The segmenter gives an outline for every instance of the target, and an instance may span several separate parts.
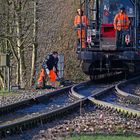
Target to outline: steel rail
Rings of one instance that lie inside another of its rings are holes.
[[[54,91],[41,95],[38,96],[33,98],[26,99],[22,101],[21,101],[11,104],[1,107],[0,108],[0,116],[4,114],[10,113],[11,112],[16,111],[20,109],[24,108],[30,105],[31,104],[35,103],[40,100],[43,100],[45,98],[49,98],[59,94],[63,92],[68,91],[70,90],[71,86],[66,87],[55,91]]]
[[[74,86],[70,89],[72,90],[70,91],[73,96],[78,99],[82,99],[86,97],[84,96],[79,94],[76,90],[77,86],[80,86],[78,84]]]
[[[75,98],[82,99],[86,97],[84,95],[80,95],[76,89],[77,87],[77,85],[76,85],[72,87],[71,90],[72,93]],[[115,85],[112,85],[106,88],[101,89],[93,94],[93,96],[99,95],[103,93],[101,92],[105,92],[106,90],[114,88]],[[92,96],[92,95],[91,94],[91,96]]]
[[[21,132],[26,129],[36,126],[36,125],[45,123],[53,120],[58,117],[71,112],[71,111],[81,107],[81,105],[87,101],[87,99],[81,99],[83,100],[78,100],[78,101],[74,103],[70,103],[70,105],[66,105],[66,106],[55,109],[52,111],[40,113],[41,114],[37,113],[36,114],[31,116],[32,117],[26,117],[27,115],[16,120],[16,117],[14,121],[7,121],[1,124],[0,127],[0,137],[2,137],[11,134],[19,132]],[[48,98],[53,96],[58,95],[63,92],[63,93],[70,90],[71,86],[64,88],[59,90],[48,93],[47,94],[38,96],[39,97],[29,99],[6,106],[0,108],[0,112],[6,114],[13,111],[16,111],[16,109],[21,109],[23,107],[24,109],[26,105],[27,108],[29,104],[32,104],[37,101],[42,100],[45,98]],[[73,94],[70,95],[73,96]],[[78,84],[77,85],[78,87]]]
[[[0,137],[15,133],[20,132],[21,132],[26,129],[34,127],[51,121],[61,116],[63,116],[66,114],[68,114],[77,109],[80,109],[82,104],[84,104],[90,101],[91,102],[99,107],[101,107],[105,109],[113,110],[124,113],[126,114],[140,117],[140,111],[118,105],[116,105],[106,102],[95,99],[97,97],[108,92],[113,89],[115,89],[115,84],[111,86],[100,90],[92,95],[88,97],[86,97],[82,95],[79,94],[77,89],[78,86],[82,86],[84,87],[86,82],[85,82],[81,84],[74,85],[72,88],[71,86],[63,89],[58,91],[52,92],[45,95],[48,96],[56,95],[56,94],[63,90],[65,91],[64,89],[69,90],[71,89],[71,95],[78,99],[78,101],[69,105],[67,105],[58,109],[52,110],[54,111],[39,113],[41,114],[36,114],[36,115],[30,118],[23,119],[16,122],[16,121],[12,123],[6,124],[6,123],[0,126]],[[44,94],[43,96],[36,97],[35,100],[42,99],[44,98]]]
[[[80,108],[81,107],[81,103],[83,104],[87,102],[87,99],[84,99],[80,100],[74,103],[64,107],[51,111],[51,112],[39,114],[31,118],[26,119],[24,120],[20,120],[20,121],[0,126],[0,137],[1,137],[14,133],[21,132],[26,129],[31,128],[38,125],[41,125],[48,122],[52,121],[54,119],[58,118],[58,117],[66,115],[68,113],[69,113],[77,108]]]
[[[56,118],[65,114],[69,113],[77,108],[81,108],[83,104],[84,104],[89,100],[86,98],[82,98],[84,99],[78,99],[78,101],[69,105],[67,105],[58,109],[54,109],[53,111],[45,112],[38,114],[36,114],[28,118],[24,117],[21,118],[13,121],[13,122],[11,121],[7,123],[8,122],[4,122],[4,123],[0,125],[0,137],[8,135],[13,133],[22,131],[31,127],[51,121]],[[9,109],[11,111],[12,111],[16,109],[20,105],[25,105],[29,104],[32,100],[34,101],[42,99],[48,97],[59,94],[59,92],[66,91],[70,90],[71,86],[60,90],[49,93],[45,94],[47,95],[40,96],[36,98],[32,99],[29,99],[15,104],[14,103],[12,108],[10,105],[5,107],[7,109],[0,108],[1,112],[7,113]],[[72,88],[76,87],[89,83],[89,81],[88,81],[76,85],[71,88],[74,89]],[[74,98],[77,97],[73,95],[74,91],[75,90],[71,90],[71,96],[73,96]]]
[[[95,99],[96,98],[90,97],[88,99],[98,106],[101,107],[102,107],[109,110],[110,109],[112,109],[113,111],[113,109],[119,112],[121,112],[129,115],[136,116],[140,117],[140,111],[125,107],[119,105],[115,105],[110,103]]]
[[[113,88],[113,86],[110,88],[106,89],[106,90],[101,92],[98,94],[94,95],[90,97],[88,97],[89,100],[98,106],[108,110],[116,110],[116,111],[124,113],[129,115],[136,116],[140,117],[140,111],[126,107],[122,107],[124,106],[114,104],[107,102],[95,99],[97,97],[101,95],[111,91],[113,89],[115,89],[115,85]]]
[[[112,110],[116,110],[116,111],[124,113],[129,115],[136,116],[140,117],[140,111],[126,107],[120,106],[122,105],[117,105],[103,101],[95,99],[97,97],[109,92],[114,89],[115,89],[116,85],[113,85],[109,87],[101,90],[93,95],[92,95],[88,97],[87,97],[91,102],[99,107],[101,107],[105,109]],[[80,98],[78,99],[85,98],[78,93],[79,92],[74,91],[76,87],[74,87],[71,89],[73,92],[75,97]],[[131,81],[135,79],[137,78],[133,78],[132,80],[131,78]]]
[[[139,105],[140,101],[140,97],[136,95],[134,95],[130,93],[126,92],[122,90],[121,89],[122,85],[128,84],[136,80],[140,79],[140,76],[136,77],[132,79],[125,81],[124,81],[120,83],[115,86],[116,93],[120,96],[124,97],[126,99],[131,101],[135,103],[138,103]]]

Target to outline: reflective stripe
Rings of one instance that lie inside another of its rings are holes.
[[[128,20],[117,20],[119,21],[116,23],[121,24],[125,23],[126,25],[127,21]]]

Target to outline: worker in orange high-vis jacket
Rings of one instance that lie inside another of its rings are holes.
[[[38,81],[37,87],[40,88],[44,87],[46,80],[47,76],[49,78],[49,82],[50,82],[52,87],[55,87],[56,80],[58,71],[57,65],[58,63],[58,53],[54,51],[53,53],[46,57],[44,61],[43,62],[41,71]]]
[[[130,22],[128,16],[125,11],[125,8],[123,7],[121,7],[119,13],[117,13],[114,19],[114,24],[113,22],[114,26],[115,31],[116,29],[117,37],[117,47],[122,47],[122,43],[124,42],[124,36],[123,35],[126,30],[128,30]]]
[[[82,48],[85,48],[85,29],[88,23],[88,20],[86,16],[84,14],[83,16],[83,11],[81,9],[77,9],[77,15],[75,16],[74,23],[75,28],[77,31],[77,35],[78,43],[79,45],[81,40],[82,41],[81,44]]]

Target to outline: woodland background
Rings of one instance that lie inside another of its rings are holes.
[[[19,85],[23,88],[30,88],[36,81],[40,72],[41,66],[43,60],[47,54],[53,51],[57,51],[60,53],[64,54],[65,60],[64,74],[64,78],[74,81],[82,81],[87,78],[84,74],[79,66],[79,62],[77,59],[77,55],[75,51],[76,45],[76,34],[74,30],[73,21],[76,14],[76,9],[79,8],[79,0],[0,0],[0,20],[1,18],[0,25],[0,53],[6,53],[10,55],[11,73],[11,85]],[[0,88],[3,88],[5,80],[4,82],[3,68],[0,68]]]

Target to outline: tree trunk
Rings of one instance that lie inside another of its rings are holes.
[[[21,88],[25,88],[25,83],[24,78],[25,72],[25,68],[24,55],[23,46],[21,44],[22,40],[21,36],[22,28],[21,24],[22,26],[21,19],[21,13],[18,11],[16,11],[16,26],[17,40],[16,38],[17,44],[18,49],[17,47],[17,49],[19,62],[17,64],[17,82],[20,81],[20,84]],[[18,5],[19,3],[18,7],[19,6],[18,8],[21,9],[21,4],[19,1]]]
[[[4,87],[4,78],[0,70],[0,82],[2,86],[3,89]]]
[[[37,11],[36,13],[37,8],[37,4],[36,0],[34,0],[34,16],[33,31],[33,41],[32,56],[32,61],[31,74],[30,85],[31,87],[34,83],[35,77],[35,68],[37,57],[37,22],[36,17],[37,19],[36,15]]]

